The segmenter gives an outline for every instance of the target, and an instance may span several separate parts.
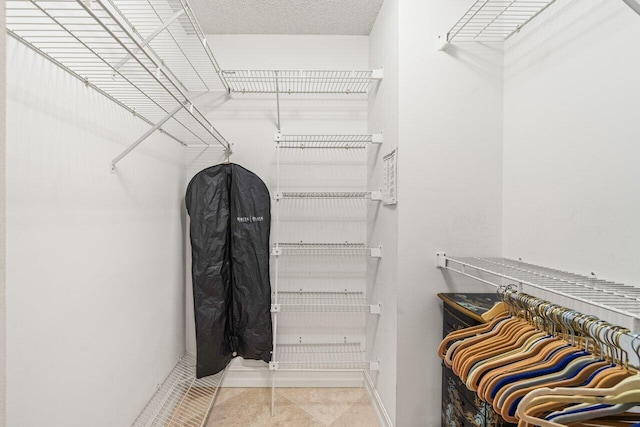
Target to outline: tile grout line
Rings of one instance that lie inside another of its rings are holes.
[[[359,402],[365,397],[369,398],[368,397],[365,392],[358,400],[354,402],[337,418],[331,422],[332,423],[327,426],[330,427],[333,425],[348,412]],[[370,403],[367,399],[368,406],[373,410]]]
[[[307,414],[314,420],[319,423],[328,427],[336,420],[332,420],[331,424],[327,424],[320,420],[319,420],[312,414],[303,408],[297,403],[288,398],[280,393],[276,387],[276,391],[277,395],[278,395],[297,407]]]

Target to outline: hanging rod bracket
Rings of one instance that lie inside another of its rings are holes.
[[[279,304],[272,304],[271,307],[271,313],[280,313],[281,311],[281,305]]]
[[[437,268],[446,268],[447,266],[447,260],[446,253],[444,252],[437,252],[436,255],[436,264]]]
[[[269,364],[269,370],[274,371],[278,370],[279,366],[278,362],[270,361]]]
[[[274,134],[274,142],[281,142],[283,138],[283,137],[282,133],[278,133],[280,132]]]
[[[380,133],[376,134],[372,134],[372,139],[371,143],[374,144],[382,144],[383,142],[383,133]]]
[[[370,196],[372,201],[382,201],[383,199],[382,191],[372,191]]]
[[[369,255],[373,258],[382,258],[382,246],[378,246],[378,247],[370,249],[371,253],[371,255]]]
[[[375,80],[382,80],[384,77],[384,69],[382,68],[378,69],[376,69],[372,70],[371,78]]]
[[[374,314],[381,315],[381,311],[382,309],[381,304],[372,304],[374,305],[370,305],[370,314]]]
[[[437,50],[440,51],[446,51],[447,47],[449,46],[448,35],[449,34],[445,35],[438,35],[437,42]]]
[[[271,253],[273,256],[278,256],[282,255],[282,249],[278,247],[273,247]]]
[[[369,364],[369,370],[372,371],[380,371],[380,361],[378,360],[374,360],[376,361],[370,361]]]

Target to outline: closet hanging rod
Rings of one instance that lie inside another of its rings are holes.
[[[445,270],[454,272],[492,286],[499,287],[506,284],[518,284],[520,291],[526,286],[553,294],[624,316],[632,322],[634,330],[640,330],[640,288],[632,286],[624,285],[526,263],[505,258],[450,257],[441,251],[437,256],[437,267]]]
[[[572,324],[574,328],[573,333],[580,332],[599,342],[617,346],[626,356],[626,362],[640,369],[640,342],[637,346],[633,344],[640,339],[640,334],[634,334],[629,329],[606,322],[593,315],[586,315],[574,309],[565,307],[550,301],[522,292],[514,290],[511,285],[498,287],[498,294],[505,302],[519,310],[525,310],[529,312],[532,318],[544,319],[547,323],[554,324],[562,330],[570,330]],[[591,325],[588,329],[586,325]]]

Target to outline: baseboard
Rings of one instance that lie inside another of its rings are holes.
[[[326,387],[330,388],[347,387],[358,388],[363,387],[365,383],[362,372],[298,372],[276,371],[276,387]],[[272,387],[272,372],[265,368],[229,368],[226,373],[223,381],[220,387]]]
[[[379,426],[384,427],[393,427],[393,423],[386,410],[381,399],[379,394],[376,389],[373,381],[368,371],[365,370],[364,375],[364,387],[368,395],[371,404],[377,417]]]

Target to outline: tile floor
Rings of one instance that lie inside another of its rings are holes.
[[[261,427],[265,426],[294,427],[378,427],[375,415],[365,391],[361,388],[276,388],[275,417],[270,416],[271,388],[221,388],[208,418],[206,427]]]

